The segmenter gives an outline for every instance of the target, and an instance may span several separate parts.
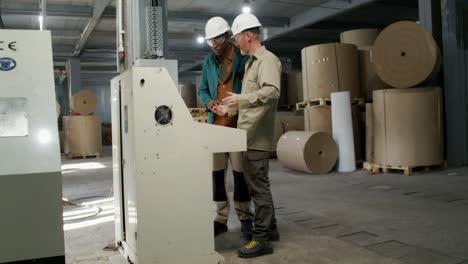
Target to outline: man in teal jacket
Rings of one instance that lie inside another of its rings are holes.
[[[230,93],[240,94],[242,86],[245,64],[249,57],[241,55],[239,49],[230,42],[231,35],[228,23],[222,17],[213,17],[207,23],[205,27],[207,43],[211,48],[213,52],[207,56],[204,62],[198,93],[200,99],[204,106],[209,110],[208,121],[211,124],[237,128],[237,109],[228,108],[221,103],[224,98]],[[214,220],[214,232],[215,236],[228,231],[227,224],[230,207],[229,200],[226,193],[225,183],[226,171],[229,159],[233,170],[234,182],[234,204],[238,217],[241,222],[241,230],[246,240],[250,240],[252,227],[253,215],[250,209],[251,200],[246,181],[244,177],[241,153],[237,152],[235,153],[218,153],[214,155],[213,168],[213,198],[216,203],[217,214]]]

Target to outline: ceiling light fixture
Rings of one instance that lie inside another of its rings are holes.
[[[41,15],[40,14],[38,18],[40,30],[42,31],[43,29],[43,16]]]
[[[242,8],[242,12],[247,14],[250,13],[251,13],[251,6],[249,0],[245,0],[243,5]]]
[[[198,34],[196,41],[197,39],[197,43],[202,44],[205,40],[203,36],[199,35]]]

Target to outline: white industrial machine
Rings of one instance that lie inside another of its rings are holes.
[[[0,192],[0,263],[65,263],[62,215],[62,183],[60,167],[60,155],[57,123],[55,89],[53,69],[51,35],[49,31],[7,30],[0,30]]]
[[[165,264],[215,264],[224,263],[224,258],[214,250],[213,210],[212,193],[212,154],[219,152],[244,151],[246,147],[246,131],[194,122],[166,68],[162,67],[134,67],[112,80],[113,165],[116,214],[116,243],[129,263],[148,264],[152,263]]]

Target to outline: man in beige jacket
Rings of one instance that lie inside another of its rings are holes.
[[[226,106],[238,108],[238,128],[247,130],[247,151],[243,153],[244,171],[250,194],[255,205],[255,225],[252,233],[253,237],[250,242],[238,250],[238,256],[246,258],[250,258],[273,253],[273,248],[271,242],[279,240],[279,234],[277,229],[273,202],[268,175],[269,167],[269,153],[276,150],[275,131],[275,118],[277,105],[280,92],[281,63],[277,57],[262,45],[259,38],[261,24],[255,16],[250,14],[241,14],[233,21],[232,32],[242,54],[251,56],[246,65],[241,94],[230,93],[223,101]]]

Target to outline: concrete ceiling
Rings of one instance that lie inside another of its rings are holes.
[[[338,41],[340,32],[350,29],[365,27],[383,27],[397,20],[417,20],[418,12],[418,0],[274,0],[251,0],[252,12],[257,15],[268,30],[268,35],[265,39],[266,45],[281,56],[290,59],[294,66],[300,64],[300,49],[313,44]],[[89,36],[83,40],[82,34],[93,19],[96,1],[88,0],[48,0],[47,28],[51,30],[53,38],[54,59],[56,67],[63,67],[66,59],[75,56],[81,57],[83,67],[105,73],[115,72],[116,55],[115,10],[115,1],[104,1],[107,7],[102,9],[102,14],[96,18]],[[200,70],[202,60],[209,52],[207,45],[195,43],[196,36],[203,33],[206,20],[215,15],[221,15],[231,22],[241,9],[244,0],[168,0],[169,17],[168,30],[169,45],[168,58],[178,59],[181,75]],[[6,28],[15,29],[38,29],[39,0],[1,0],[1,14]],[[74,53],[79,42],[84,45],[79,54]]]

